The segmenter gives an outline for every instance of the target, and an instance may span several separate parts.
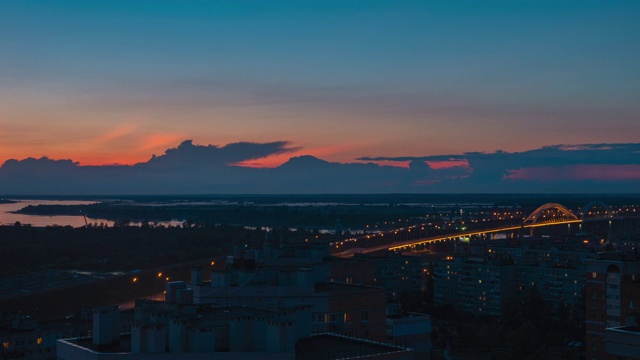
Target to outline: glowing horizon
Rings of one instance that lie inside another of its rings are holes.
[[[593,0],[572,3],[464,2],[399,0],[339,2],[287,1],[205,2],[188,5],[172,0],[159,3],[97,0],[90,2],[37,1],[0,3],[0,35],[4,48],[0,63],[0,160],[32,158],[70,159],[83,165],[131,165],[146,161],[188,138],[199,144],[289,141],[297,150],[239,164],[251,167],[276,167],[294,156],[311,155],[331,162],[350,163],[364,157],[414,157],[479,152],[519,152],[560,144],[634,143],[640,130],[640,103],[636,100],[640,85],[640,4],[629,0],[606,4]],[[392,161],[383,165],[407,168],[409,162]]]

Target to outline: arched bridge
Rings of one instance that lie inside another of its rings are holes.
[[[548,203],[539,207],[523,220],[523,227],[527,227],[542,226],[546,224],[553,225],[564,223],[578,222],[594,220],[612,219],[618,215],[617,211],[602,201],[593,201],[579,208],[578,212],[575,214],[565,206],[557,203]]]
[[[585,221],[611,219],[617,215],[617,212],[608,205],[600,201],[593,201],[580,208],[576,216],[569,208],[557,203],[548,203],[539,207],[526,217],[520,225],[512,225],[493,228],[481,229],[427,237],[403,241],[385,245],[381,245],[367,248],[361,247],[356,251],[352,250],[345,251],[339,254],[334,254],[339,256],[343,255],[348,256],[354,252],[369,253],[386,250],[399,250],[435,242],[453,240],[462,237],[467,237],[479,235],[519,230],[525,228],[531,228],[566,224],[581,223]],[[359,242],[358,239],[352,239]]]
[[[523,226],[542,224],[555,224],[560,222],[575,221],[579,220],[577,216],[570,211],[569,209],[562,205],[557,203],[548,203],[541,206],[531,213],[523,222]]]
[[[596,219],[609,219],[613,218],[618,215],[617,211],[610,206],[603,202],[599,201],[593,201],[581,207],[576,214],[583,220]]]

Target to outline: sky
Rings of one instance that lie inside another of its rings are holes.
[[[425,1],[390,0],[282,1],[209,1],[131,0],[53,1],[5,0],[0,1],[0,161],[46,156],[53,159],[71,159],[81,165],[133,164],[144,162],[190,139],[196,144],[222,146],[239,142],[260,143],[282,142],[289,149],[246,161],[246,165],[274,167],[293,157],[308,154],[334,163],[376,161],[383,164],[409,166],[405,157],[431,157],[431,167],[438,167],[437,156],[471,153],[524,152],[558,145],[640,143],[640,1],[515,1]],[[509,179],[543,174],[513,167]]]

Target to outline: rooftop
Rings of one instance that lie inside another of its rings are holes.
[[[71,344],[84,348],[91,350],[92,352],[103,353],[131,353],[131,334],[121,334],[117,343],[111,344],[101,345],[97,345],[93,343],[93,337],[85,337],[65,339],[63,340]]]
[[[356,358],[375,355],[404,352],[408,353],[413,352],[413,350],[394,345],[333,334],[319,334],[307,339],[301,340],[296,346],[296,353],[298,358],[311,358],[321,360],[343,359]]]

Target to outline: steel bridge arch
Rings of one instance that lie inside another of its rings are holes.
[[[604,217],[614,217],[615,212],[612,210],[611,206],[601,201],[592,201],[585,205],[578,211],[578,215],[579,215],[581,220],[585,220],[585,216],[588,215],[589,210],[591,210],[594,206],[598,206],[598,205],[602,207],[611,213]]]
[[[566,220],[580,220],[576,215],[563,205],[556,203],[548,203],[539,207],[534,211],[523,221],[523,225],[532,225],[537,223],[541,215],[547,210],[554,209],[559,210],[564,217],[566,217]]]

